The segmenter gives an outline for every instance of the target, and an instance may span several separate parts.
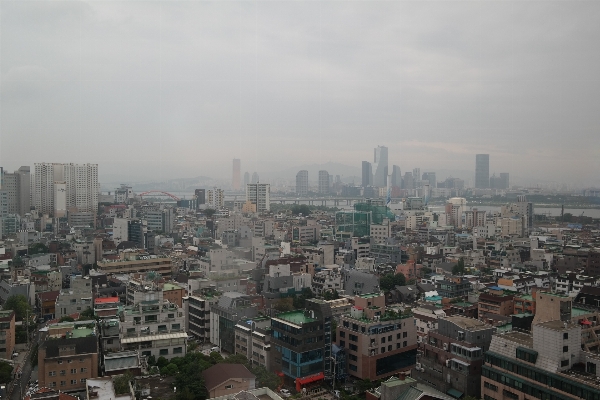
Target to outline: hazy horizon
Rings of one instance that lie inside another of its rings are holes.
[[[299,166],[332,162],[360,169],[361,161],[373,161],[373,148],[381,144],[389,147],[389,165],[399,164],[402,171],[471,171],[474,177],[475,153],[490,153],[490,173],[509,172],[512,178],[584,186],[600,186],[600,50],[598,46],[600,2],[513,2],[503,1],[289,2],[121,1],[0,2],[0,165],[9,171],[39,162],[99,163],[100,181],[157,181],[202,175],[224,180],[231,179],[233,157],[242,159],[242,172],[282,171]]]

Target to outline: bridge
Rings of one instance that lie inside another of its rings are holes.
[[[166,196],[176,201],[180,201],[180,198],[167,192],[156,190],[150,190],[152,191],[147,191],[136,195],[142,198],[147,195],[158,196]]]
[[[285,204],[289,203],[296,204],[302,204],[315,205],[319,204],[326,207],[328,203],[337,206],[345,204],[349,206],[354,204],[356,202],[362,202],[366,200],[361,197],[308,197],[296,198],[288,197],[290,198],[282,197],[271,197],[271,203],[276,203]]]

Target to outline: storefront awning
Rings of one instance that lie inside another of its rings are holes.
[[[296,389],[299,393],[301,390],[301,386],[304,385],[324,379],[324,374],[325,373],[321,372],[320,373],[302,378],[297,378],[295,384],[296,382]]]

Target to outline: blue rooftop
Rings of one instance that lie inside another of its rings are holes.
[[[489,287],[488,288],[488,289],[495,290],[505,290],[497,286],[491,286]]]

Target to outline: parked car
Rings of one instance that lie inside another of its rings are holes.
[[[285,389],[280,389],[280,393],[282,397],[286,398],[291,396],[291,394],[289,390]]]

